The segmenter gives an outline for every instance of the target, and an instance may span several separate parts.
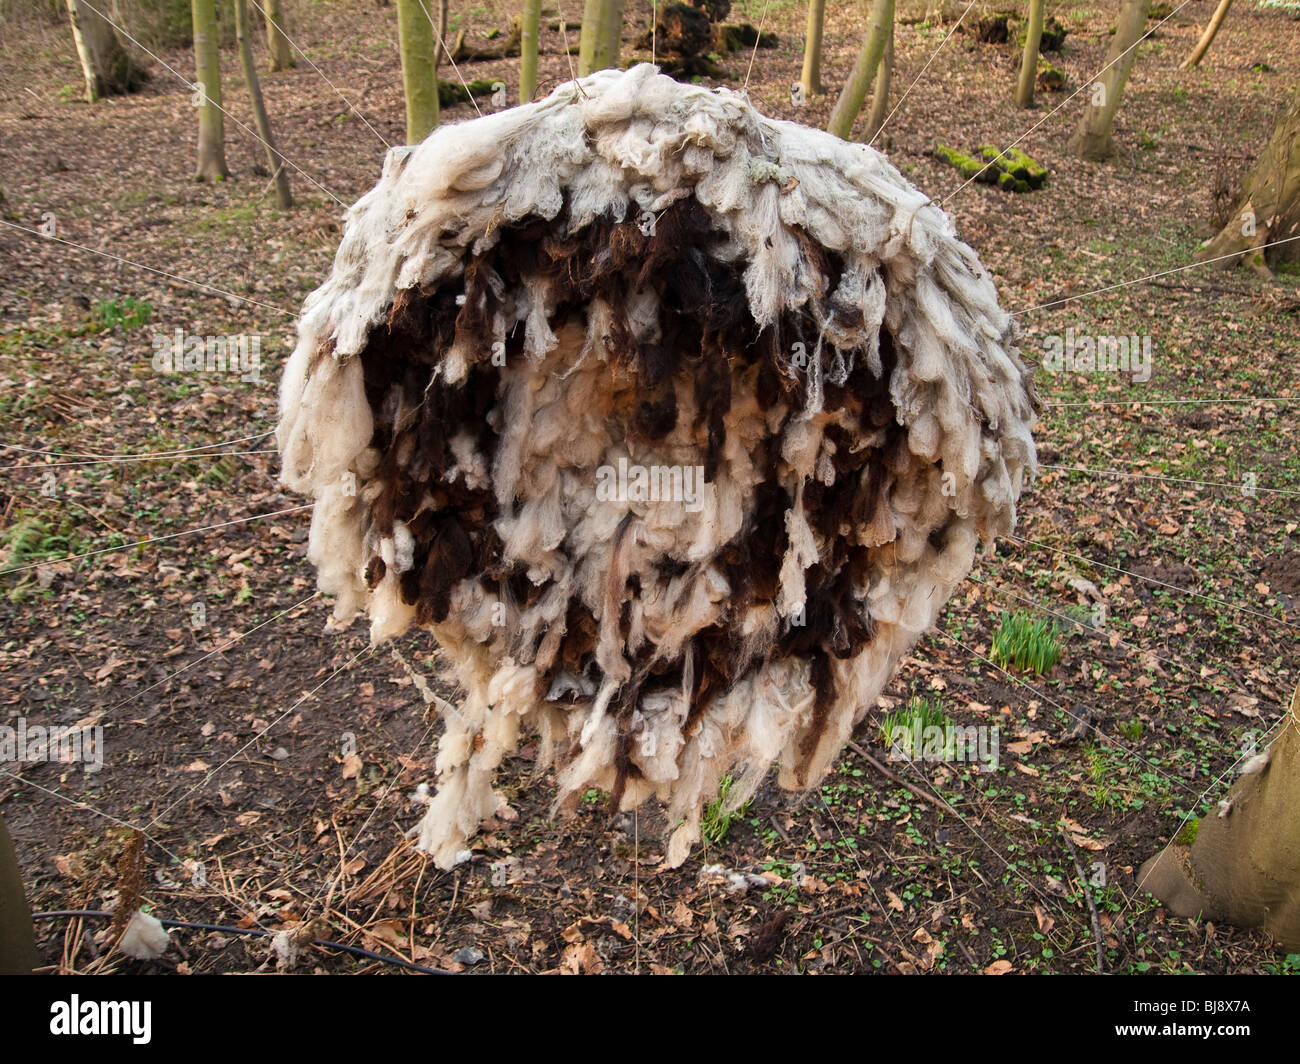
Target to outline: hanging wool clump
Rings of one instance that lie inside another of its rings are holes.
[[[526,727],[539,736],[539,769],[555,767],[561,809],[596,787],[625,811],[657,795],[672,827],[666,861],[678,866],[699,838],[699,815],[730,773],[729,807],[743,805],[775,762],[783,788],[813,786],[972,564],[978,541],[1011,529],[1022,484],[1035,470],[1032,385],[992,282],[945,215],[872,149],[757,113],[741,94],[679,84],[644,65],[563,85],[546,100],[439,130],[419,146],[390,151],[380,183],[351,209],[330,279],[307,299],[281,387],[278,439],[286,485],[315,499],[308,555],[341,623],[367,613],[374,643],[421,626],[437,638],[465,695],[444,708],[434,795],[418,840],[446,868],[497,804],[493,774]]]

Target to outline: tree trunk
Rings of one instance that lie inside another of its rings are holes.
[[[144,72],[136,66],[112,27],[106,19],[79,0],[66,0],[75,43],[86,83],[86,101],[91,103],[110,95],[122,94],[132,91],[144,80]]]
[[[437,127],[440,120],[435,57],[434,31],[430,19],[423,9],[420,0],[397,0],[398,30],[406,113],[406,142],[412,145],[420,143]]]
[[[832,111],[827,127],[828,131],[847,140],[880,64],[894,16],[894,0],[873,0],[867,34],[852,71]]]
[[[1179,69],[1190,70],[1198,66],[1215,38],[1231,6],[1232,0],[1221,0],[1205,30],[1194,49]]]
[[[580,36],[577,72],[580,77],[590,74],[595,67],[593,66],[599,47],[600,31],[600,17],[603,0],[586,0],[584,8]]]
[[[531,102],[536,93],[541,0],[524,0],[521,22],[519,103]]]
[[[214,0],[191,0],[192,23],[196,64],[196,83],[194,100],[199,110],[199,132],[197,180],[224,180],[228,175],[224,149],[224,130],[217,31]]]
[[[1124,0],[1115,34],[1108,54],[1105,72],[1089,90],[1091,99],[1069,144],[1071,151],[1082,158],[1093,161],[1102,161],[1113,156],[1112,125],[1127,81],[1136,57],[1137,47],[1145,32],[1150,0]]]
[[[1037,74],[1040,44],[1044,23],[1045,0],[1029,0],[1029,16],[1020,73],[1015,93],[1015,105],[1023,109],[1032,108],[1034,100],[1034,90]]]
[[[624,4],[624,0],[587,0],[584,11],[579,48],[578,75],[584,76],[598,70],[618,65],[619,60]]]
[[[812,96],[822,93],[821,76],[822,43],[824,23],[825,0],[810,0],[808,12],[801,84],[806,95]]]
[[[1300,691],[1298,687],[1282,730],[1266,752],[1245,765],[1246,772],[1229,791],[1227,800],[1198,823],[1193,833],[1184,831],[1161,853],[1143,864],[1137,885],[1155,895],[1177,916],[1226,922],[1241,927],[1263,927],[1288,950],[1300,950]]]
[[[24,891],[12,841],[2,817],[0,817],[0,974],[6,975],[29,974],[38,963],[31,917]]]
[[[267,41],[271,59],[271,68],[273,72],[285,70],[294,66],[294,60],[289,41],[284,31],[285,21],[280,0],[263,0],[263,11],[265,16]]]
[[[892,21],[877,75],[868,122],[868,127],[864,142],[870,146],[880,132],[887,118],[887,112],[894,60],[894,47],[895,27]]]
[[[1268,145],[1255,162],[1245,179],[1243,195],[1226,226],[1196,257],[1201,260],[1219,258],[1219,267],[1230,268],[1244,261],[1257,272],[1271,277],[1270,265],[1300,259],[1300,223],[1300,90],[1296,90],[1278,119]],[[1262,251],[1257,249],[1280,241],[1289,241]]]
[[[621,45],[625,0],[606,0],[602,5],[601,24],[600,28],[601,36],[596,69],[619,68],[621,64]]]
[[[446,43],[446,38],[449,13],[449,0],[441,0],[440,7],[439,22],[435,42],[435,56],[434,63],[435,75],[439,68],[442,59],[449,49]]]
[[[278,206],[283,210],[287,210],[293,205],[285,161],[276,148],[256,71],[248,30],[247,0],[234,0],[235,29],[242,67],[250,96],[257,130],[259,135],[265,143],[269,165],[273,178]]]

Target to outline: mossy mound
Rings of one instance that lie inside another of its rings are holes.
[[[937,154],[969,179],[997,186],[1005,191],[1024,193],[1042,187],[1046,182],[1049,173],[1024,152],[1014,148],[1000,150],[992,145],[979,146],[974,156],[940,144],[935,146]]]
[[[978,20],[974,26],[974,34],[979,41],[983,43],[995,44],[1006,43],[1010,38],[1009,24],[1009,16],[1005,14],[996,14]]]
[[[1065,39],[1069,30],[1052,15],[1045,22],[1040,41],[1040,52],[1060,52],[1063,48]]]
[[[1037,85],[1040,90],[1048,92],[1059,92],[1064,90],[1066,83],[1066,75],[1063,71],[1046,60],[1040,57],[1037,76]]]
[[[1050,16],[1045,21],[1040,38],[1039,49],[1040,55],[1045,52],[1061,52],[1069,30],[1057,20],[1055,16]],[[1017,48],[1023,49],[1028,31],[1028,19],[1019,19],[1016,37]]]

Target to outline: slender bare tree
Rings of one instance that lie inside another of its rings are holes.
[[[1115,115],[1118,110],[1123,92],[1136,58],[1137,48],[1145,32],[1150,0],[1123,0],[1117,28],[1108,53],[1104,71],[1087,92],[1088,104],[1069,145],[1072,152],[1087,160],[1101,161],[1113,156],[1112,128]]]
[[[272,72],[285,70],[294,66],[294,60],[289,41],[284,29],[286,24],[280,0],[264,0],[263,12],[265,19],[267,40],[271,58],[271,68]]]
[[[621,43],[623,27],[625,0],[607,0],[602,9],[601,30],[601,38],[597,69],[618,68],[621,64]]]
[[[436,55],[433,26],[420,0],[396,0],[400,56],[402,69],[406,117],[406,139],[409,144],[417,144],[425,139],[438,125],[440,118],[436,68]]]
[[[87,102],[93,103],[107,96],[127,93],[136,88],[145,78],[144,72],[133,60],[110,23],[96,10],[79,0],[66,0],[75,43],[85,79]]]
[[[822,93],[821,76],[822,44],[824,24],[825,0],[810,0],[807,19],[805,46],[801,79],[800,83],[806,95],[810,96]]]
[[[585,76],[592,72],[598,48],[600,16],[603,0],[586,0],[584,7],[579,41],[578,70],[579,76]]]
[[[536,94],[541,0],[524,0],[521,18],[519,103],[529,103]]]
[[[868,144],[873,143],[886,121],[894,58],[895,23],[891,21],[888,35],[876,79],[866,134],[863,140]]]
[[[199,128],[198,161],[196,176],[198,180],[224,180],[228,175],[224,149],[224,129],[216,17],[214,0],[191,0],[191,8],[196,70],[193,101],[199,110]]]
[[[873,0],[866,36],[852,71],[831,113],[827,128],[831,133],[848,140],[881,62],[894,18],[895,0]]]
[[[449,14],[449,0],[441,0],[440,6],[439,21],[435,42],[435,56],[434,63],[435,73],[439,68],[441,62],[449,47],[446,43],[447,30]]]
[[[249,17],[246,0],[234,0],[235,31],[243,72],[250,96],[257,130],[265,145],[278,205],[283,210],[288,210],[292,205],[292,197],[288,179],[286,163],[276,147],[255,66],[249,34]]]
[[[1233,0],[1220,0],[1218,5],[1197,44],[1180,69],[1189,70],[1197,67],[1210,47],[1227,15]]]
[[[1029,0],[1029,15],[1019,77],[1015,92],[1015,102],[1018,107],[1027,109],[1034,105],[1034,90],[1037,74],[1040,44],[1044,25],[1045,0]]]
[[[584,76],[598,70],[619,65],[620,48],[623,18],[624,0],[586,0],[579,44],[578,75]]]

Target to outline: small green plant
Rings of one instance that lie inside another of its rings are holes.
[[[17,568],[37,562],[61,557],[72,551],[73,541],[40,517],[28,516],[18,521],[0,536],[0,546],[8,551],[4,568]]]
[[[1061,651],[1058,629],[1054,621],[1050,623],[1043,619],[1036,620],[1026,610],[1002,613],[1000,626],[993,638],[991,656],[994,663],[1005,668],[1013,667],[1045,676],[1059,660]]]
[[[110,329],[120,325],[128,330],[145,324],[151,319],[153,311],[151,304],[143,300],[137,300],[133,297],[124,297],[119,300],[97,301],[94,308],[94,314],[104,330]]]
[[[712,844],[720,844],[725,837],[733,821],[745,816],[751,803],[747,802],[739,808],[729,813],[722,812],[734,783],[733,777],[727,774],[722,779],[718,798],[708,805],[704,811],[701,822],[701,831],[705,840]]]
[[[887,749],[897,747],[902,755],[911,760],[921,755],[922,751],[917,742],[923,743],[928,729],[934,727],[942,730],[946,736],[951,734],[951,720],[941,705],[923,697],[915,696],[903,707],[888,714],[882,724],[882,740]]]
[[[1143,730],[1143,725],[1140,718],[1133,718],[1119,727],[1120,734],[1131,742],[1136,743],[1141,737]]]
[[[15,523],[0,533],[0,570],[20,570],[12,574],[15,582],[5,594],[11,602],[20,602],[28,597],[34,585],[35,570],[29,567],[42,562],[59,560],[86,550],[86,544],[77,536],[75,526],[69,523],[62,528],[39,516],[30,514],[19,516]]]

